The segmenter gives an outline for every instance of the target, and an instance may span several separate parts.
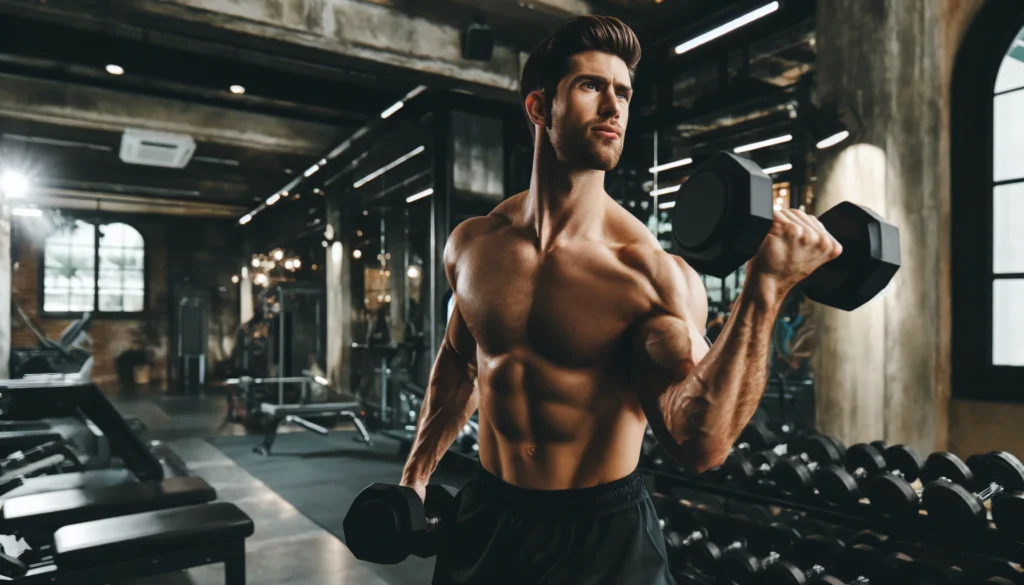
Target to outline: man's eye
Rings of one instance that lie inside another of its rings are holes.
[[[616,95],[621,99],[625,100],[627,99],[627,95],[625,93],[621,92],[620,92]]]
[[[583,83],[581,87],[587,88],[591,88],[597,91],[597,87],[595,83],[591,81],[587,81]]]

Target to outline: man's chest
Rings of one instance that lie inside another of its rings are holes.
[[[611,356],[621,349],[628,329],[651,305],[650,294],[636,274],[620,262],[607,250],[579,246],[541,256],[529,248],[511,246],[503,249],[486,247],[459,264],[457,289],[460,311],[479,346],[488,355],[497,356],[525,348],[556,364],[568,367],[583,367]]]

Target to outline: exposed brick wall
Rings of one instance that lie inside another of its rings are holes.
[[[127,350],[145,349],[150,365],[151,382],[162,387],[174,387],[176,369],[168,361],[174,362],[173,329],[170,296],[177,284],[191,284],[211,290],[212,302],[208,326],[209,334],[208,371],[214,374],[229,357],[238,323],[238,291],[231,278],[237,257],[237,247],[229,222],[211,220],[152,216],[110,216],[106,218],[130,224],[142,234],[146,245],[147,310],[136,319],[129,316],[95,317],[87,333],[92,338],[94,359],[93,380],[105,388],[114,388],[117,384],[116,360]],[[42,260],[43,238],[33,231],[32,224],[16,222],[12,239],[15,265],[13,277],[13,298],[49,338],[57,339],[70,320],[40,316],[39,266]],[[12,305],[12,347],[36,347],[37,341]]]

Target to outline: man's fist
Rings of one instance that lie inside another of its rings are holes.
[[[824,264],[838,257],[842,251],[842,246],[825,228],[818,219],[798,209],[787,209],[775,210],[773,224],[767,236],[748,266],[748,274],[766,277],[778,283],[786,292]]]

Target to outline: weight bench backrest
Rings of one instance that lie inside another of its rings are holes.
[[[254,533],[252,519],[236,506],[225,501],[122,516],[62,527],[55,532],[53,551],[56,564],[61,570],[92,567],[116,563],[180,550],[200,548],[220,543],[244,540]]]
[[[63,490],[11,498],[4,501],[0,507],[0,530],[13,532],[33,531],[48,533],[64,526],[130,514],[207,503],[216,499],[216,491],[205,481],[198,477],[177,477],[158,482],[133,483],[100,488]]]

